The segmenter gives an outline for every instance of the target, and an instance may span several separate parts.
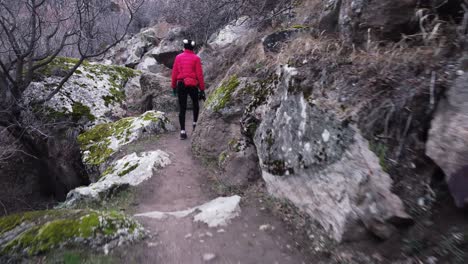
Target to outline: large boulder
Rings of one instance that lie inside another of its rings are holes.
[[[101,250],[105,253],[117,246],[144,238],[146,236],[145,232],[140,224],[128,217],[116,212],[105,212],[90,210],[48,210],[46,211],[35,211],[12,215],[0,218],[0,262],[5,263],[17,263],[22,257],[30,257],[65,247],[75,247],[76,248],[85,246],[95,250]]]
[[[341,34],[345,39],[359,42],[365,39],[368,33],[376,39],[381,39],[400,40],[403,33],[408,34],[414,33],[418,28],[417,20],[414,18],[417,6],[419,1],[415,0],[380,1],[360,0],[335,0],[339,4],[341,1],[339,16],[339,30]]]
[[[98,203],[104,200],[118,191],[130,186],[137,186],[153,176],[154,170],[156,168],[161,168],[170,164],[169,155],[162,151],[158,150],[158,151],[147,152],[139,154],[133,153],[122,158],[112,163],[101,176],[98,181],[88,186],[77,188],[68,193],[67,198],[62,207],[72,207],[83,204],[94,202]]]
[[[93,123],[104,122],[124,116],[126,107],[125,100],[126,96],[125,91],[125,87],[128,81],[140,75],[140,73],[129,68],[86,62],[78,68],[61,90],[49,101],[44,105],[50,109],[49,115],[54,116],[61,116],[68,115],[77,121],[84,119]],[[26,100],[36,100],[45,96],[55,89],[55,88],[62,79],[63,74],[73,66],[76,60],[69,58],[57,58],[41,71],[42,76],[42,80],[34,82],[30,85],[25,93]]]
[[[452,87],[447,92],[446,97],[439,102],[435,116],[432,122],[428,140],[426,153],[430,157],[441,167],[444,172],[451,191],[457,206],[462,207],[468,203],[468,188],[467,190],[468,178],[467,174],[468,168],[468,73],[468,66],[462,76],[457,79]]]
[[[265,105],[258,107],[258,117],[261,121],[255,132],[254,140],[260,161],[263,176],[269,192],[275,197],[288,199],[320,224],[337,242],[358,230],[361,222],[371,232],[380,238],[389,238],[399,224],[409,224],[412,218],[405,212],[402,201],[391,191],[392,180],[388,174],[383,171],[375,154],[369,150],[369,144],[356,129],[341,120],[330,110],[305,99],[299,82],[295,78],[299,70],[285,66],[282,70],[279,81],[274,89],[274,93]]]
[[[168,33],[166,38],[161,41],[158,46],[149,51],[149,54],[156,59],[157,62],[171,69],[172,69],[174,61],[176,56],[182,52],[183,48],[183,41],[185,32],[184,28],[179,27],[174,28]]]
[[[86,166],[92,181],[96,181],[98,177],[104,173],[112,161],[111,157],[124,146],[136,141],[147,135],[159,134],[174,129],[169,120],[163,112],[149,111],[140,116],[124,118],[114,123],[104,123],[95,126],[78,136],[78,141],[80,145],[83,156],[83,161]]]
[[[208,45],[214,49],[222,49],[232,45],[245,45],[250,39],[251,35],[255,34],[256,30],[251,24],[248,17],[243,17],[231,22],[223,28],[218,32],[212,35],[208,41]]]
[[[215,90],[211,92],[205,104],[205,108],[200,117],[192,143],[192,150],[198,156],[206,160],[213,161],[218,165],[222,172],[219,176],[219,180],[224,184],[230,186],[243,186],[259,177],[259,171],[257,155],[254,147],[246,137],[242,133],[240,122],[244,110],[252,99],[252,94],[254,89],[256,79],[252,78],[239,78],[235,76],[231,76],[222,82]]]
[[[157,33],[155,29],[151,28],[145,28],[139,33],[123,41],[113,48],[105,55],[104,59],[108,64],[112,64],[121,65],[132,68],[136,68],[138,64],[139,65],[142,58],[147,51],[153,47],[157,46],[159,40],[156,35]]]

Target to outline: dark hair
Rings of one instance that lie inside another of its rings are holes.
[[[193,50],[194,50],[195,46],[195,41],[188,39],[184,39],[183,41],[184,45],[184,49]]]

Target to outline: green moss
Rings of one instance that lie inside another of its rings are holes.
[[[124,167],[122,171],[118,173],[118,177],[119,176],[121,177],[126,175],[137,168],[138,168],[139,164],[140,163],[137,163],[131,166],[130,167],[128,162]]]
[[[157,122],[159,121],[160,117],[159,115],[155,114],[155,112],[149,112],[145,113],[142,117],[142,120],[146,121],[150,121]]]
[[[52,249],[60,247],[64,245],[73,245],[79,243],[77,239],[82,237],[83,241],[95,238],[113,237],[119,229],[124,228],[133,233],[138,226],[137,223],[128,219],[124,215],[114,212],[107,213],[95,211],[83,210],[52,210],[48,211],[34,212],[21,214],[21,223],[30,222],[32,226],[22,233],[8,242],[2,250],[2,254],[21,254],[26,253],[30,256],[49,251]],[[3,217],[0,222],[4,221]]]
[[[386,160],[386,156],[388,151],[388,147],[382,143],[378,142],[370,142],[369,146],[370,150],[374,152],[377,156],[379,159],[379,163],[384,172],[388,172],[389,170],[388,165]]]
[[[222,165],[225,161],[227,159],[228,155],[226,151],[224,151],[219,155],[218,160],[219,164]]]
[[[72,106],[72,116],[74,120],[78,120],[82,118],[80,117],[85,117],[89,120],[91,121],[95,121],[96,119],[96,117],[95,116],[91,114],[91,112],[90,108],[86,106],[79,102],[74,102]]]
[[[232,94],[236,89],[239,86],[240,82],[237,76],[232,76],[230,79],[222,83],[222,85],[216,89],[213,93],[211,93],[206,102],[207,106],[216,111],[222,110],[226,105],[230,102]]]
[[[99,165],[106,161],[115,151],[109,148],[112,136],[120,140],[127,141],[131,133],[130,129],[133,123],[134,118],[124,118],[114,123],[102,124],[97,125],[91,129],[83,133],[78,136],[78,141],[81,147],[82,151],[89,151],[89,153],[85,159],[86,163],[94,165]]]
[[[102,174],[101,177],[103,177],[107,175],[112,174],[116,171],[115,165],[111,165],[113,166],[109,166]]]
[[[311,27],[304,25],[297,24],[295,25],[294,25],[290,28],[295,29],[307,29]]]

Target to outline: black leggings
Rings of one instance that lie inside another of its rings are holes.
[[[181,129],[181,130],[185,130],[185,118],[187,107],[187,96],[191,96],[190,97],[193,103],[193,122],[197,122],[199,114],[198,88],[196,87],[186,87],[182,84],[184,83],[179,82],[178,87],[178,98],[180,111],[179,114],[179,121]]]

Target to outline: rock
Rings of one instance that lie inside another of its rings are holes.
[[[168,153],[158,150],[157,151],[145,152],[138,155],[135,153],[128,155],[112,163],[101,176],[98,181],[88,186],[77,188],[68,193],[67,198],[63,206],[69,208],[77,205],[81,203],[100,202],[106,198],[113,195],[126,186],[137,186],[153,176],[153,170],[156,168],[163,168],[171,163]]]
[[[291,39],[301,31],[301,29],[287,29],[289,30],[285,30],[273,33],[267,36],[263,39],[263,45],[265,52],[271,52],[278,53],[281,49],[283,43]]]
[[[166,38],[161,41],[159,45],[150,51],[149,50],[149,54],[155,58],[158,63],[162,64],[171,69],[172,69],[173,64],[176,56],[182,52],[183,48],[183,42],[185,31],[183,28],[179,27],[177,28],[173,28],[168,34]]]
[[[83,161],[90,173],[97,172],[97,177],[106,170],[110,157],[125,145],[138,140],[144,136],[149,135],[163,133],[167,131],[174,130],[168,118],[161,112],[149,111],[138,117],[133,117],[125,118],[113,123],[106,123],[97,125],[77,137],[83,154]]]
[[[84,119],[91,123],[98,122],[107,122],[111,119],[123,117],[125,114],[125,86],[128,81],[139,76],[140,73],[127,68],[116,66],[111,66],[86,62],[81,66],[59,92],[49,101],[45,105],[50,108],[50,115],[54,116],[61,115],[68,115],[77,121],[81,119]],[[27,101],[38,99],[43,97],[52,91],[61,80],[62,78],[54,75],[55,69],[69,70],[77,60],[69,58],[58,58],[41,72],[44,77],[42,81],[34,82],[30,85],[25,93],[25,97]]]
[[[454,84],[448,91],[446,97],[439,102],[429,133],[429,137],[426,146],[426,153],[444,172],[451,192],[458,207],[463,207],[468,201],[468,189],[466,187],[468,183],[467,170],[468,172],[468,85],[468,73],[464,73],[463,75],[457,78]]]
[[[141,102],[142,94],[142,89],[140,85],[140,80],[141,76],[137,76],[127,81],[124,88],[125,94],[125,104],[128,108],[126,110],[132,113],[134,113],[140,111],[139,103]],[[153,109],[149,109],[147,110],[151,110]]]
[[[276,92],[268,101],[259,118],[261,122],[255,133],[254,141],[257,149],[263,176],[270,194],[279,198],[286,198],[316,221],[337,241],[341,241],[345,233],[352,232],[353,227],[362,221],[367,229],[383,237],[389,237],[388,230],[392,230],[393,221],[400,220],[401,224],[411,222],[410,216],[406,214],[402,201],[391,191],[392,181],[389,175],[383,171],[375,154],[369,150],[368,143],[356,129],[341,121],[331,112],[309,102],[304,99],[300,83],[295,79],[298,74],[298,69],[283,67],[280,81],[276,88]]]
[[[220,197],[213,200],[202,205],[189,209],[181,211],[171,212],[161,212],[157,211],[145,213],[137,214],[134,216],[139,217],[147,217],[157,219],[163,219],[170,217],[183,218],[195,213],[194,217],[194,221],[206,223],[210,227],[214,227],[225,226],[229,224],[231,220],[240,215],[241,209],[239,205],[241,197],[237,195],[229,197]]]
[[[153,57],[145,55],[136,67],[136,69],[142,71],[146,71],[154,73],[158,73],[160,68],[159,64],[157,62]]]
[[[232,45],[239,46],[245,45],[250,39],[252,35],[257,31],[252,27],[249,21],[249,17],[240,17],[238,20],[232,21],[218,32],[212,35],[208,41],[208,45],[212,48],[216,50],[222,49]]]
[[[178,103],[177,98],[171,95],[171,79],[155,74],[145,73],[141,75],[140,83],[142,91],[142,98],[148,99],[147,100],[146,104],[141,105],[142,103],[140,100],[140,107],[145,107],[147,111],[150,106],[152,110],[156,110],[160,111],[171,112],[178,111]]]
[[[216,255],[212,253],[206,253],[204,254],[203,255],[203,261],[208,262],[209,262],[215,259],[216,257]]]
[[[215,161],[224,172],[219,175],[219,180],[224,184],[230,186],[243,186],[256,179],[260,176],[256,152],[254,147],[241,133],[240,121],[244,110],[252,99],[252,94],[254,89],[256,79],[252,78],[238,78],[232,75],[213,91],[209,95],[205,104],[205,108],[201,114],[192,142],[192,149],[195,154],[200,157],[207,160]]]
[[[121,42],[115,47],[108,52],[105,56],[103,60],[108,61],[112,64],[121,65],[131,68],[135,68],[140,62],[145,53],[152,47],[156,46],[158,43],[155,30],[151,28],[143,30],[139,33]]]
[[[15,257],[30,257],[64,247],[81,247],[85,246],[95,250],[101,248],[106,245],[112,245],[116,246],[139,240],[145,237],[145,232],[141,225],[124,215],[114,212],[110,213],[106,212],[90,210],[48,210],[46,211],[35,211],[12,215],[0,218],[0,247],[1,255],[0,259],[2,262]]]
[[[373,39],[371,40],[379,40],[383,39],[396,40],[400,40],[402,34],[410,34],[415,33],[418,28],[418,23],[414,16],[418,2],[417,0],[380,1],[360,0],[334,0],[339,5],[341,1],[339,16],[339,31],[345,40],[361,42],[366,39],[369,31]]]

